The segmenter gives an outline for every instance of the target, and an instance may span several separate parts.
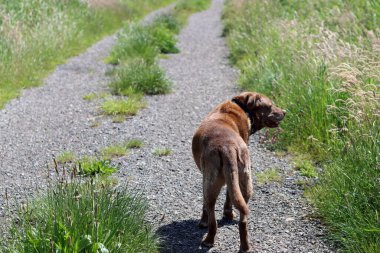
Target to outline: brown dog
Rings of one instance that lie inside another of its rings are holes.
[[[203,210],[199,226],[202,227],[208,227],[208,233],[202,244],[209,247],[213,246],[217,228],[214,209],[216,200],[223,185],[227,184],[227,191],[223,214],[226,219],[233,219],[232,203],[239,210],[240,214],[239,228],[240,236],[240,252],[246,252],[250,250],[248,230],[248,215],[249,211],[247,203],[252,194],[251,168],[249,151],[247,145],[249,136],[264,127],[268,127],[272,128],[277,127],[285,115],[285,111],[273,105],[270,99],[261,94],[250,92],[245,92],[229,100],[224,102],[212,110],[201,123],[193,138],[192,145],[192,150],[195,162],[203,175]]]

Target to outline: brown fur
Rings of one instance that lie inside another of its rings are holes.
[[[192,150],[194,159],[197,166],[203,174],[203,209],[199,226],[204,227],[208,227],[208,233],[202,244],[209,247],[213,246],[217,229],[217,225],[215,217],[215,206],[216,200],[223,185],[227,184],[227,191],[223,214],[226,219],[233,219],[232,203],[240,213],[239,229],[240,235],[240,251],[245,252],[250,250],[248,230],[248,218],[249,210],[247,204],[252,194],[251,167],[249,151],[247,145],[250,134],[254,133],[264,127],[277,127],[279,123],[285,115],[285,111],[277,107],[266,97],[260,94],[251,92],[245,92],[233,98],[235,102],[228,100],[219,105],[211,111],[201,123],[194,135],[192,143]],[[252,123],[247,112],[251,114]]]

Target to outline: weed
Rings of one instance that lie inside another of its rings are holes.
[[[259,185],[268,184],[266,183],[275,182],[282,182],[282,178],[278,171],[279,170],[275,168],[271,168],[271,169],[264,170],[266,171],[256,173],[257,181]]]
[[[110,163],[110,161],[106,160],[100,160],[95,158],[89,157],[84,157],[76,162],[77,164],[77,168],[79,175],[88,176],[93,176],[98,174],[102,174],[109,175],[117,171],[117,168]]]
[[[153,154],[157,156],[167,156],[172,154],[172,150],[168,148],[157,148],[153,150]]]

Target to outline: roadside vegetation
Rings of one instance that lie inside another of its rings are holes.
[[[123,0],[88,0],[84,1],[78,0],[65,1],[55,0],[50,1],[34,0],[0,0],[0,109],[11,99],[19,95],[21,89],[39,85],[43,77],[47,75],[57,64],[61,63],[69,57],[77,54],[102,37],[115,31],[122,26],[123,20],[133,20],[139,18],[154,9],[168,4],[174,0],[147,0],[143,1]]]
[[[38,197],[20,205],[13,217],[13,221],[7,239],[0,242],[0,252],[8,253],[21,252],[110,252],[158,252],[159,241],[150,224],[146,222],[146,213],[149,208],[148,203],[141,195],[125,186],[120,186],[115,178],[108,176],[117,171],[117,167],[111,162],[112,158],[126,155],[129,149],[142,147],[143,143],[139,140],[134,139],[122,144],[112,145],[101,149],[101,157],[83,157],[78,160],[73,152],[62,152],[54,162],[55,175],[50,179],[48,191],[41,193]]]
[[[288,113],[282,125],[283,131],[275,144],[276,148],[309,155],[315,163],[323,169],[321,174],[317,175],[312,163],[298,161],[299,168],[306,176],[319,177],[318,183],[307,191],[311,201],[317,206],[322,217],[330,226],[331,236],[341,247],[344,252],[380,252],[380,162],[380,3],[376,1],[352,1],[348,0],[328,1],[302,1],[290,0],[284,1],[228,0],[224,14],[225,32],[231,51],[230,60],[241,72],[239,83],[243,89],[261,92],[273,98],[279,106],[286,109]]]

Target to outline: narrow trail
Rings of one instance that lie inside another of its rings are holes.
[[[0,212],[0,222],[3,215],[5,187],[13,198],[22,199],[31,194],[35,188],[43,187],[47,173],[45,168],[53,156],[70,149],[79,155],[97,154],[102,147],[138,137],[145,143],[144,147],[133,151],[126,157],[117,159],[121,170],[116,174],[120,182],[142,190],[150,201],[149,219],[153,221],[164,244],[162,252],[237,252],[239,248],[239,238],[237,222],[227,223],[221,220],[224,194],[220,196],[216,208],[216,212],[219,225],[215,247],[209,249],[200,247],[200,241],[207,231],[196,226],[202,208],[202,178],[192,159],[191,150],[191,139],[194,131],[203,117],[217,104],[239,93],[235,83],[238,74],[227,63],[228,50],[222,37],[221,12],[224,0],[214,0],[210,9],[190,17],[188,25],[179,36],[180,53],[161,60],[160,64],[166,71],[174,86],[172,94],[147,97],[148,107],[123,123],[113,123],[110,118],[98,116],[97,103],[85,101],[81,98],[90,92],[98,92],[107,88],[108,79],[104,74],[108,67],[102,61],[108,54],[116,36],[108,37],[60,67],[46,79],[44,86],[25,91],[20,99],[12,100],[0,114]],[[303,191],[296,183],[301,178],[285,158],[277,157],[257,144],[257,137],[251,137],[250,149],[254,176],[258,172],[273,168],[279,170],[283,179],[282,183],[254,184],[254,195],[250,203],[250,230],[252,243],[256,252],[334,252],[333,248],[321,239],[326,233],[319,222],[310,218],[311,209],[302,197]],[[152,149],[165,147],[174,150],[172,155],[165,157],[153,156]],[[92,127],[94,121],[102,122],[96,127]]]

